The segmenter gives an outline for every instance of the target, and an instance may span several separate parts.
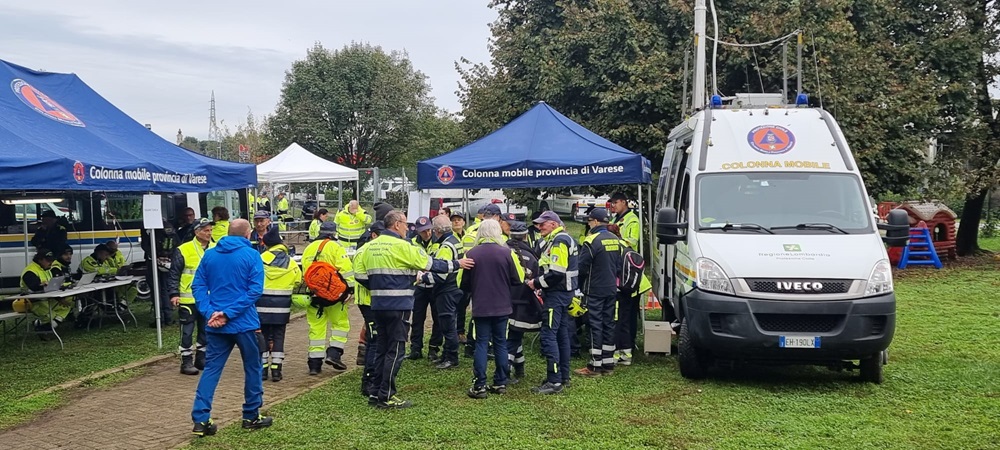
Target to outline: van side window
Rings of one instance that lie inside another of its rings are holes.
[[[675,188],[675,192],[678,194],[673,203],[677,206],[677,222],[684,222],[687,220],[688,204],[689,202],[688,197],[689,176],[687,172],[685,171],[679,185]]]

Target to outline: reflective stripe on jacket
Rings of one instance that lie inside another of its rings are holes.
[[[177,250],[179,252],[182,259],[176,262],[182,262],[177,293],[180,298],[179,302],[183,304],[194,304],[195,302],[192,290],[192,284],[196,271],[205,251],[197,238],[179,246]],[[214,242],[209,242],[208,248],[214,247]]]
[[[431,258],[423,249],[413,245],[391,231],[386,231],[375,239],[365,244],[361,259],[356,256],[357,263],[360,268],[356,273],[357,281],[369,289],[371,296],[371,310],[409,311],[413,309],[413,298],[415,277],[418,271],[431,271],[441,273],[448,273],[458,270],[458,262],[454,260],[445,261]]]
[[[572,237],[560,225],[549,234],[551,238],[543,249],[543,253],[539,259],[539,265],[543,273],[537,278],[539,287],[546,291],[565,291],[572,292],[578,289],[578,248]]]
[[[260,255],[264,265],[264,286],[261,297],[256,304],[257,313],[262,324],[283,324],[288,323],[290,315],[291,297],[294,291],[302,282],[302,273],[298,265],[289,255],[287,247],[281,243],[270,248]]]

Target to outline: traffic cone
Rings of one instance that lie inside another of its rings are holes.
[[[661,309],[661,305],[652,292],[649,291],[646,304],[645,309],[650,310],[654,310]]]

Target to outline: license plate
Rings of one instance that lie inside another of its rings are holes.
[[[821,344],[820,337],[785,336],[779,336],[779,347],[784,348],[820,348]]]

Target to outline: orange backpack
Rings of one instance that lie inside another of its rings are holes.
[[[336,267],[327,262],[319,260],[325,246],[330,240],[326,239],[321,244],[316,254],[316,258],[306,271],[304,275],[304,283],[313,293],[312,306],[319,308],[335,305],[347,299],[350,293],[348,285]]]

